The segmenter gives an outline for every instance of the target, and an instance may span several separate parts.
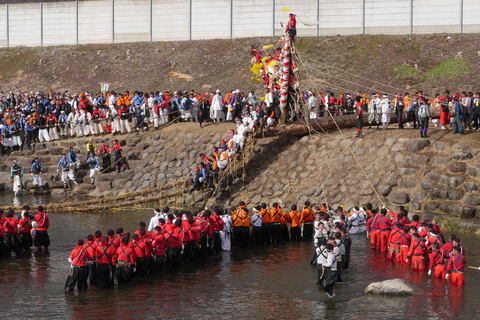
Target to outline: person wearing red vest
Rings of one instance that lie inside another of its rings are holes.
[[[23,213],[23,218],[19,222],[19,232],[20,242],[23,249],[25,253],[26,253],[30,252],[32,245],[33,245],[31,233],[32,225],[29,213],[28,214],[28,211]]]
[[[402,234],[403,230],[400,223],[396,222],[393,229],[390,233],[388,243],[388,250],[387,259],[390,260],[396,260],[396,258],[400,253],[400,238]]]
[[[444,279],[449,279],[450,275],[452,279],[452,284],[458,286],[464,286],[465,282],[464,270],[465,266],[466,260],[464,255],[462,255],[463,250],[458,246],[454,246],[452,250],[452,255],[447,264],[447,271]]]
[[[10,209],[7,213],[4,224],[5,238],[5,242],[7,246],[7,254],[9,254],[13,251],[14,253],[19,254],[21,250],[19,241],[18,236],[19,236],[18,229],[19,220],[14,217],[14,211]]]
[[[289,20],[287,24],[285,29],[285,33],[287,34],[290,41],[293,42],[294,42],[296,34],[296,18],[295,14],[291,13],[289,15]]]
[[[139,233],[135,233],[132,237],[133,241],[133,249],[135,250],[136,260],[136,275],[141,276],[145,276],[148,274],[150,259],[152,255],[152,247],[151,242],[147,236],[146,238],[146,231],[142,229]]]
[[[213,248],[215,252],[219,252],[222,250],[221,246],[221,242],[220,231],[223,230],[224,226],[224,222],[222,218],[220,216],[222,212],[223,211],[219,208],[218,208],[214,210],[214,215],[210,217],[211,223],[213,227]]]
[[[93,259],[87,259],[86,267],[88,275],[89,283],[91,285],[94,283],[95,279],[95,274],[97,266],[95,259],[96,254],[96,250],[97,244],[95,243],[95,239],[93,234],[89,234],[87,237],[86,241],[84,243],[84,247],[85,249],[88,253],[90,257],[93,257]]]
[[[164,234],[166,242],[167,254],[167,260],[171,265],[172,268],[176,268],[180,265],[181,259],[181,250],[183,245],[184,233],[182,227],[181,229],[182,224],[182,220],[178,219],[173,223],[171,231],[165,229],[165,234]]]
[[[363,110],[361,100],[361,96],[356,96],[355,99],[356,102],[355,107],[356,125],[357,131],[357,135],[356,137],[362,138],[363,136],[362,132],[363,122]]]
[[[96,279],[95,284],[97,289],[103,289],[113,287],[114,283],[112,276],[112,259],[116,251],[113,245],[109,245],[107,236],[102,236],[100,243],[96,248],[96,252],[97,266],[95,279]]]
[[[135,264],[136,260],[135,250],[129,247],[129,240],[127,237],[123,237],[121,241],[120,245],[116,250],[115,254],[113,257],[112,263],[115,268],[115,275],[117,280],[119,284],[125,284],[131,281],[132,275],[132,269]]]
[[[183,243],[184,247],[183,260],[184,262],[196,260],[198,256],[198,246],[196,245],[200,243],[200,231],[195,222],[191,213],[188,213],[186,222],[183,226],[184,238]]]
[[[425,260],[426,248],[425,244],[418,233],[414,233],[406,261],[407,263],[411,258],[412,266],[412,271],[425,271]]]
[[[446,274],[445,257],[444,253],[441,249],[440,251],[440,246],[438,242],[434,242],[432,245],[432,251],[429,255],[429,262],[430,260],[428,275],[432,275],[432,269],[434,272],[434,277],[439,279],[443,279],[444,278]]]
[[[1,257],[5,256],[6,252],[6,247],[4,239],[5,237],[4,225],[6,220],[5,219],[3,216],[4,210],[2,209],[0,209],[0,257]]]
[[[372,215],[369,219],[368,219],[366,224],[367,236],[369,239],[371,249],[377,249],[378,237],[379,239],[378,218],[377,211],[378,210],[374,209],[371,211]]]
[[[81,239],[76,242],[76,248],[72,251],[68,260],[71,264],[69,274],[65,286],[65,292],[67,293],[73,290],[77,286],[78,290],[82,291],[86,290],[88,286],[87,281],[88,275],[85,266],[88,259],[93,261],[93,257],[85,250],[84,241]]]
[[[201,218],[197,221],[197,225],[199,230],[200,240],[200,257],[203,258],[207,257],[210,254],[212,254],[212,244],[214,231],[213,226],[211,219],[211,213],[209,210],[205,210],[201,216]]]
[[[37,211],[39,212],[35,216],[35,220],[37,224],[36,236],[35,237],[34,246],[38,248],[38,250],[42,250],[43,246],[47,252],[50,245],[50,241],[48,233],[49,223],[49,219],[48,215],[44,211],[43,206],[38,206]]]
[[[409,232],[410,228],[409,226],[403,226],[403,231],[398,240],[400,246],[399,253],[396,258],[396,262],[402,263],[405,264],[408,256],[408,252],[411,244],[411,240],[412,236]]]
[[[152,244],[153,248],[152,255],[152,266],[151,271],[154,273],[164,269],[165,265],[166,250],[165,236],[164,236],[160,227],[156,226],[153,231],[154,240]]]
[[[379,236],[377,239],[377,248],[379,248],[381,252],[385,252],[387,251],[388,241],[391,229],[392,221],[386,216],[387,210],[384,208],[381,209],[381,214],[378,218],[378,223],[377,221],[379,232]]]

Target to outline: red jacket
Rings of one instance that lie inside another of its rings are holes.
[[[383,215],[379,215],[377,219],[378,229],[381,231],[390,230],[393,222],[387,217]]]
[[[106,145],[102,145],[104,146],[100,146],[98,151],[98,155],[100,156],[104,153],[107,154],[111,151],[109,151],[109,147]]]
[[[35,215],[35,220],[37,223],[38,228],[37,231],[47,231],[47,230],[49,227],[49,219],[48,215],[43,212],[39,212],[39,213]]]
[[[23,219],[19,221],[20,231],[20,233],[30,233],[31,227],[32,229],[31,223],[28,217],[27,218],[23,218]]]
[[[95,241],[90,241],[86,240],[83,246],[83,247],[88,253],[90,257],[95,257],[96,255],[96,251],[97,245],[93,242]],[[93,259],[89,259],[92,261],[93,261]]]
[[[182,229],[175,226],[172,232],[165,230],[166,247],[169,248],[175,248],[182,247],[184,238],[184,233]]]
[[[20,221],[13,217],[7,217],[6,219],[5,217],[4,229],[6,234],[13,235],[17,237],[18,237],[19,233],[18,234],[18,229],[17,225],[18,225]]]
[[[93,260],[93,258],[84,247],[85,246],[76,246],[76,248],[72,250],[70,257],[71,264],[78,267],[82,267],[85,266],[87,258],[89,260]]]
[[[444,264],[445,258],[444,252],[440,250],[436,250],[429,254],[429,261],[430,259],[429,265],[429,269],[432,270],[433,270],[435,266],[442,264]]]
[[[135,250],[134,250],[127,245],[123,244],[121,244],[121,246],[116,249],[116,252],[113,259],[113,265],[115,265],[120,261],[125,261],[133,265],[134,264],[136,259]]]
[[[224,226],[224,222],[222,218],[218,216],[214,215],[216,216],[211,217],[211,221],[213,226],[213,231],[219,231],[223,230]]]
[[[368,219],[366,225],[366,229],[368,232],[373,231],[379,230],[378,229],[378,220],[379,216],[377,215],[373,215],[372,217]]]
[[[97,247],[96,249],[96,253],[97,263],[100,264],[112,264],[112,260],[114,255],[115,255],[116,251],[115,247],[112,245],[106,244],[102,244]]]
[[[4,238],[4,230],[5,218],[1,217],[0,218],[0,238]]]
[[[402,230],[398,228],[396,228],[392,230],[390,234],[388,243],[391,244],[400,245],[400,238],[402,235]]]
[[[457,255],[453,255],[448,261],[447,268],[447,273],[456,272],[463,272],[464,270],[466,259],[465,261],[465,256],[459,254],[455,254]]]
[[[151,243],[149,246],[149,242],[144,240],[145,239],[138,238],[133,241],[133,248],[137,257],[144,257],[144,256],[148,258],[152,256],[152,250]]]
[[[405,245],[410,246],[411,242],[412,235],[408,233],[402,232],[398,240],[400,244],[401,245]]]
[[[161,256],[165,255],[166,242],[165,237],[164,235],[160,233],[161,234],[156,235],[154,240],[153,243],[153,254],[156,255]]]
[[[407,254],[409,257],[414,256],[421,256],[425,255],[426,251],[426,247],[423,241],[419,239],[416,239],[412,240],[408,254]]]

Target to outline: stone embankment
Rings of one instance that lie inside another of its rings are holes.
[[[106,198],[170,184],[169,189],[159,191],[166,193],[184,190],[183,194],[167,199],[161,199],[159,205],[168,204],[180,207],[202,207],[208,205],[232,206],[243,200],[251,204],[262,202],[278,202],[287,209],[293,203],[301,205],[306,200],[316,203],[326,202],[332,205],[344,205],[346,209],[369,202],[379,206],[383,202],[389,209],[396,210],[399,205],[403,205],[412,213],[422,213],[422,217],[445,222],[446,227],[455,225],[466,231],[473,231],[480,227],[474,218],[480,218],[480,146],[476,143],[479,133],[473,132],[464,136],[453,135],[447,130],[432,129],[428,139],[419,139],[417,129],[379,131],[366,129],[364,139],[355,139],[353,131],[345,131],[344,135],[333,133],[299,136],[286,136],[257,138],[246,166],[238,164],[235,172],[229,172],[212,198],[213,189],[200,190],[189,194],[187,181],[193,177],[195,165],[200,162],[199,153],[210,154],[213,146],[218,145],[220,140],[225,137],[232,124],[210,125],[201,130],[195,123],[182,123],[162,130],[107,138],[100,137],[92,139],[97,144],[104,139],[110,146],[113,138],[118,138],[122,144],[131,169],[121,173],[112,172],[98,176],[95,185],[91,185],[86,166],[77,173],[77,180],[82,183],[74,187],[74,193]],[[9,181],[10,162],[14,158],[19,159],[27,173],[33,157],[38,156],[46,167],[45,177],[53,192],[64,192],[56,168],[61,153],[67,151],[70,146],[76,146],[84,162],[86,158],[86,138],[38,144],[31,150],[13,152],[0,167],[0,180]],[[31,176],[25,175],[27,189],[31,186]]]

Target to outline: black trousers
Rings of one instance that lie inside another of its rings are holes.
[[[34,244],[35,247],[42,247],[48,248],[50,245],[50,241],[49,236],[47,231],[38,231],[37,229]]]
[[[276,243],[277,244],[281,243],[282,236],[280,228],[280,223],[272,223],[272,228],[271,232],[272,236],[272,243]]]
[[[148,273],[148,261],[145,255],[141,257],[137,257],[136,260],[136,275],[139,276],[146,276]]]
[[[116,278],[118,282],[118,284],[126,284],[130,282],[132,277],[132,272],[131,268],[128,267],[128,263],[124,263],[123,261],[119,261],[116,266],[115,273]]]
[[[262,224],[263,234],[264,240],[266,244],[270,244],[272,241],[272,224],[270,223],[264,223],[266,224]]]
[[[252,230],[251,237],[253,246],[254,245],[260,245],[264,243],[263,230],[264,229],[260,226],[254,226]]]
[[[21,246],[25,251],[30,250],[33,244],[32,242],[32,238],[30,233],[22,233],[24,232],[20,233],[20,238],[19,238],[21,245]]]
[[[296,226],[298,227],[292,227],[290,228],[291,240],[294,241],[301,241],[302,239],[301,234],[301,230],[300,226]]]
[[[103,289],[113,287],[114,283],[112,276],[112,269],[110,264],[98,264],[97,262],[96,277],[95,276],[96,281],[95,284],[97,289]]]
[[[222,249],[221,244],[220,231],[214,231],[214,236],[213,241],[214,251],[216,252],[220,252]]]
[[[314,230],[313,222],[307,222],[309,223],[304,223],[303,230],[303,240],[306,241],[311,241],[313,238],[313,228]]]
[[[324,268],[323,284],[323,288],[327,293],[332,294],[333,292],[333,288],[335,284],[335,282],[337,278],[337,271],[330,270],[332,269],[330,268]]]
[[[87,289],[88,287],[87,282],[87,278],[88,276],[87,271],[85,267],[80,267],[76,266],[71,268],[65,285],[65,291],[68,292],[73,291],[76,285],[79,291],[83,291]]]

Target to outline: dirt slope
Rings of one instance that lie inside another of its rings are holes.
[[[110,88],[118,91],[127,90],[191,90],[202,91],[219,88],[224,91],[235,89],[262,91],[262,86],[251,81],[249,45],[260,46],[277,43],[278,38],[247,38],[243,39],[172,42],[132,43],[109,45],[86,45],[33,48],[23,47],[0,49],[0,90],[43,90],[98,91],[100,82],[112,83]],[[480,34],[436,34],[432,35],[404,35],[396,36],[374,35],[325,37],[299,37],[296,46],[300,60],[303,90],[315,89],[322,91],[330,89],[338,93],[360,90],[364,92],[385,92],[393,94],[398,91],[415,91],[421,89],[431,94],[444,91],[448,87],[451,91],[476,90],[474,86],[478,80],[480,60],[478,44]],[[173,65],[172,70],[191,75],[194,81],[189,82],[179,79],[168,79],[169,65]]]

